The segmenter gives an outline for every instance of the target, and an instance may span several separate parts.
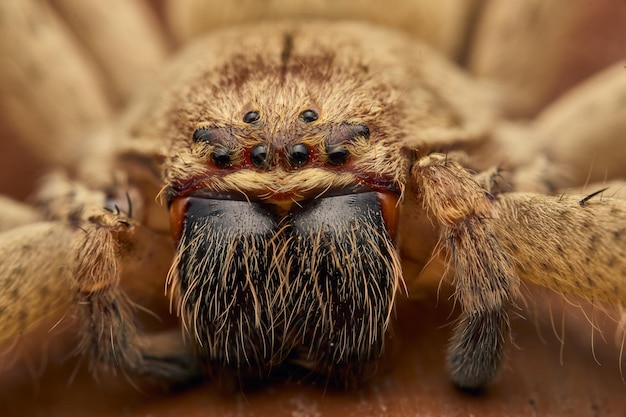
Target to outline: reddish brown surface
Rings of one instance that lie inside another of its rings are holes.
[[[38,178],[40,178],[45,172],[45,168],[26,148],[23,144],[16,140],[14,132],[11,132],[0,116],[0,193],[20,199],[23,199],[30,195]]]
[[[595,337],[595,355],[600,365],[595,362],[591,344],[591,328],[582,314],[567,315],[565,322],[565,342],[560,365],[561,347],[550,324],[549,311],[542,301],[536,310],[540,320],[536,325],[533,319],[516,317],[514,321],[515,345],[511,344],[505,366],[497,380],[483,393],[471,395],[456,390],[448,380],[444,364],[450,305],[440,301],[437,308],[432,298],[399,307],[395,347],[389,351],[386,359],[389,363],[372,383],[356,390],[345,392],[327,389],[318,384],[274,382],[249,390],[218,390],[211,382],[174,393],[147,388],[141,393],[122,378],[95,383],[89,376],[83,366],[73,382],[68,382],[75,364],[62,366],[57,363],[49,364],[43,377],[36,382],[22,371],[3,374],[0,383],[0,415],[7,416],[201,416],[316,416],[327,415],[344,417],[370,415],[393,416],[417,415],[462,416],[546,416],[622,416],[626,415],[626,385],[622,382],[618,365],[619,349],[613,345],[613,333],[609,329],[605,334],[606,341],[596,332]],[[560,328],[562,303],[558,301],[553,304],[556,327]]]

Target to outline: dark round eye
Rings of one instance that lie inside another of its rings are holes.
[[[205,142],[209,143],[213,140],[215,136],[212,129],[202,128],[196,130],[193,134],[192,138],[194,142]]]
[[[259,120],[260,116],[258,112],[256,111],[252,111],[248,112],[244,115],[243,120],[246,123],[253,123]]]
[[[357,124],[352,127],[353,137],[363,137],[368,140],[370,136],[370,132],[368,127],[362,124]]]
[[[250,152],[250,157],[252,162],[256,167],[263,168],[267,166],[268,160],[268,153],[267,146],[263,144],[258,144],[253,147]]]
[[[212,160],[215,166],[219,168],[229,168],[232,164],[231,156],[232,154],[231,150],[224,148],[217,148],[211,155]]]
[[[318,118],[318,114],[313,110],[304,110],[300,115],[300,118],[306,123],[311,123],[317,120]]]
[[[327,148],[327,152],[328,162],[333,165],[339,166],[344,164],[348,160],[349,156],[348,150],[344,147],[334,147],[332,148]]]
[[[309,149],[306,145],[302,144],[295,144],[291,149],[289,153],[288,158],[290,164],[295,167],[300,167],[307,163],[309,159],[310,153]]]

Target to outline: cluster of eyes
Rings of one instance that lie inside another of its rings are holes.
[[[285,153],[288,164],[294,168],[299,168],[307,164],[311,158],[313,152],[307,144],[302,143],[298,143],[290,146]],[[327,145],[325,150],[327,163],[334,166],[340,166],[346,163],[351,155],[348,150],[342,143],[333,145]],[[262,142],[249,149],[249,160],[256,168],[268,168],[269,156],[268,146]],[[233,165],[233,150],[223,146],[217,146],[211,154],[211,160],[216,167],[224,169],[229,168]],[[364,124],[357,124],[350,127],[347,140],[351,140],[357,137],[369,138],[369,130]],[[194,142],[204,142],[212,144],[214,137],[211,133],[211,128],[200,128],[194,132],[193,137]],[[307,124],[315,122],[318,118],[318,114],[313,110],[306,110],[301,113],[299,117],[303,122]],[[243,121],[248,124],[256,123],[260,118],[258,111],[251,111],[244,114]]]

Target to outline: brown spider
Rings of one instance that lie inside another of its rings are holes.
[[[174,382],[187,381],[200,373],[217,374],[229,369],[240,376],[264,377],[285,363],[343,381],[368,375],[383,352],[396,297],[418,277],[403,275],[402,262],[444,265],[443,276],[451,278],[462,313],[453,332],[448,357],[450,376],[459,387],[473,389],[486,385],[497,372],[510,331],[509,314],[519,298],[520,278],[565,293],[618,305],[626,302],[626,203],[603,195],[604,185],[587,194],[557,193],[553,164],[512,154],[501,171],[503,152],[485,153],[480,149],[499,149],[522,136],[528,140],[534,132],[499,124],[492,97],[449,64],[412,38],[365,24],[343,23],[284,23],[242,27],[216,32],[182,52],[166,69],[155,86],[133,102],[118,124],[100,139],[98,150],[87,148],[71,175],[52,175],[38,193],[37,206],[44,219],[1,234],[0,299],[1,335],[11,341],[50,311],[75,305],[80,322],[80,351],[93,359],[93,364]],[[139,328],[132,305],[149,298],[150,308],[161,312],[152,282],[166,279],[170,302],[182,329],[146,333]]]

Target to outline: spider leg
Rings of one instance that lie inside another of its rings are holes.
[[[21,226],[37,222],[37,221],[41,220],[41,216],[35,209],[28,205],[14,200],[6,196],[0,195],[0,232],[12,229]]]
[[[534,146],[539,146],[535,154],[546,155],[551,162],[545,175],[549,178],[556,178],[555,184],[558,189],[619,178],[626,176],[626,167],[623,157],[626,151],[626,143],[623,136],[626,126],[626,106],[624,106],[624,97],[626,93],[626,80],[624,76],[625,59],[599,72],[574,88],[543,111],[531,124],[536,139]]]
[[[72,303],[74,295],[68,256],[74,234],[72,229],[61,224],[50,222],[39,222],[11,229],[0,233],[0,303],[0,343],[4,345],[31,331],[38,324],[46,319],[56,320],[61,316],[60,311]]]
[[[509,315],[508,311],[519,291],[519,279],[507,254],[494,233],[491,222],[493,199],[473,178],[471,174],[454,161],[441,154],[432,154],[417,161],[412,169],[418,201],[439,227],[440,241],[450,255],[449,265],[454,272],[455,295],[462,309],[461,316],[453,334],[448,355],[448,363],[453,381],[462,388],[475,389],[487,384],[495,375],[502,359],[505,342],[510,333]]]
[[[0,320],[0,342],[8,344],[21,336],[29,337],[33,328],[45,318],[54,322],[70,312],[77,318],[79,343],[78,352],[86,354],[92,359],[91,370],[102,367],[173,382],[186,382],[198,374],[192,350],[185,347],[181,330],[171,331],[175,324],[164,321],[156,325],[146,320],[140,320],[142,311],[159,318],[168,317],[168,301],[165,295],[165,279],[175,252],[169,235],[152,231],[138,222],[141,213],[135,213],[137,220],[131,218],[122,210],[110,210],[105,193],[90,190],[61,176],[49,177],[44,188],[37,196],[39,211],[31,209],[20,217],[13,215],[21,204],[13,202],[0,206],[0,212],[16,224],[32,219],[50,219],[0,232]],[[148,332],[141,329],[144,324],[153,328]]]
[[[171,241],[145,228],[124,214],[101,209],[86,217],[87,222],[81,226],[82,231],[75,240],[72,253],[75,260],[72,275],[77,288],[80,334],[79,350],[92,358],[92,371],[102,367],[114,371],[119,370],[142,376],[178,383],[183,383],[197,376],[198,371],[192,351],[185,345],[181,331],[144,332],[138,325],[137,314],[137,298],[150,296],[145,292],[154,292],[154,288],[161,288],[160,300],[166,300],[164,294],[164,282],[173,254]]]
[[[499,242],[515,261],[515,268],[521,278],[561,293],[577,295],[589,300],[605,302],[622,306],[626,305],[626,200],[608,198],[611,194],[610,189],[598,194],[588,187],[589,192],[585,194],[550,196],[522,193],[501,194],[496,199],[496,216],[492,219],[493,229]]]
[[[28,0],[21,2],[1,2],[0,15],[4,16],[3,31],[6,35],[0,38],[0,53],[7,57],[7,64],[0,69],[0,105],[3,122],[44,162],[53,165],[72,166],[78,159],[84,139],[84,128],[100,125],[111,117],[112,111],[97,70],[48,2]]]
[[[1,2],[0,7],[4,35],[0,39],[0,53],[8,59],[0,69],[0,116],[15,138],[25,143],[38,158],[47,165],[74,168],[81,162],[85,152],[92,152],[93,147],[101,146],[101,142],[93,134],[111,119],[114,108],[126,102],[138,83],[162,64],[168,52],[164,37],[150,8],[142,2],[118,0],[114,3],[100,4],[62,0],[51,2],[26,0],[18,2]]]
[[[58,0],[53,2],[54,10],[64,22],[86,46],[86,50],[103,74],[108,90],[108,95],[114,95],[114,103],[125,102],[135,88],[138,82],[163,64],[167,50],[164,38],[151,8],[143,2],[116,0],[106,3],[97,3],[77,2],[69,0]],[[134,42],[127,42],[130,37]]]
[[[541,112],[534,120],[526,124],[501,121],[495,127],[489,140],[484,142],[483,147],[472,152],[472,167],[481,172],[492,166],[503,164],[511,174],[508,182],[513,190],[553,194],[559,191],[592,183],[615,180],[626,176],[626,165],[623,160],[626,149],[623,133],[626,129],[626,106],[622,105],[626,91],[626,79],[623,75],[625,61],[620,61],[591,77],[555,101]]]

